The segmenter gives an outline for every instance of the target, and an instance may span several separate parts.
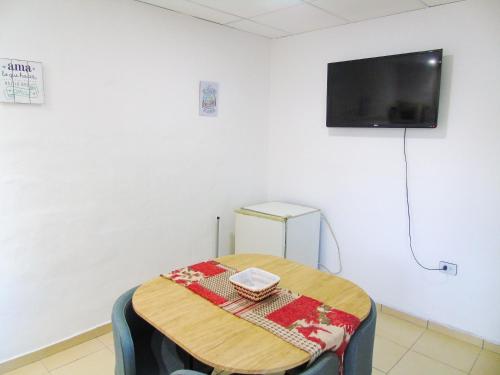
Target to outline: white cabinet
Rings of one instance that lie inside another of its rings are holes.
[[[235,253],[258,253],[269,254],[283,257],[317,268],[319,257],[320,220],[320,210],[313,208],[278,202],[269,202],[250,206],[236,210],[235,227]]]

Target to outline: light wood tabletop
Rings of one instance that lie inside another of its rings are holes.
[[[227,312],[184,287],[162,277],[158,277],[141,285],[134,294],[132,303],[137,314],[197,359],[217,369],[244,374],[268,374],[291,369],[309,361],[310,355],[260,327]],[[276,274],[281,278],[280,287],[314,298],[338,309],[351,313],[362,320],[368,316],[371,306],[370,297],[359,287],[350,281],[314,269],[292,261],[268,255],[256,254],[228,255],[215,260],[241,271],[249,267],[257,267]]]

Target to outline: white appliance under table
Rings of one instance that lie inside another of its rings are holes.
[[[279,202],[268,202],[244,207],[235,211],[236,215],[235,222],[235,253],[260,253],[280,256],[316,268],[318,268],[320,231],[320,209]]]

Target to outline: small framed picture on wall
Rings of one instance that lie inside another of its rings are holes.
[[[42,63],[33,61],[20,60],[7,58],[0,58],[0,102],[11,103],[34,104],[40,104],[44,103],[44,97],[43,74]]]
[[[219,86],[217,82],[200,81],[199,88],[199,115],[201,116],[216,117],[218,114],[218,102]]]

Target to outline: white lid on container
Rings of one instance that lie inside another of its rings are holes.
[[[243,211],[244,210],[252,211],[264,214],[286,218],[294,217],[303,215],[319,211],[319,209],[303,206],[297,205],[281,202],[267,202],[264,203],[242,207]]]

